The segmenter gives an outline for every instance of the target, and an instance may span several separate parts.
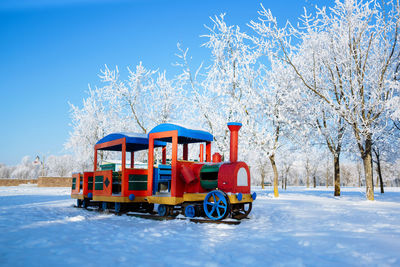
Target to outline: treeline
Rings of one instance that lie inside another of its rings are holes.
[[[326,153],[322,153],[316,158],[303,161],[306,155],[286,155],[279,153],[280,156],[284,157],[282,160],[278,159],[279,164],[278,171],[280,173],[279,188],[284,189],[291,186],[304,186],[308,188],[319,187],[334,187],[334,177],[331,165],[331,159],[327,157]],[[347,160],[341,163],[340,172],[340,186],[351,187],[365,187],[365,179],[362,162],[355,160],[353,161]],[[393,162],[381,161],[382,167],[381,173],[384,187],[400,187],[400,160]],[[273,186],[273,172],[271,166],[265,166],[262,168],[252,168],[251,171],[254,185]],[[373,182],[376,188],[381,186],[376,163],[374,165]],[[262,176],[264,176],[264,183],[262,183]]]
[[[10,166],[0,163],[0,178],[27,179],[36,179],[40,176],[70,177],[73,172],[77,172],[82,170],[82,168],[87,168],[87,167],[76,161],[72,155],[64,155],[58,156],[53,155],[46,157],[39,162],[35,162],[28,156],[24,156],[19,164],[14,166]]]

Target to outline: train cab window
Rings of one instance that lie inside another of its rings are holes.
[[[153,193],[166,193],[170,192],[171,182],[171,165],[158,164],[158,168],[154,168],[153,178],[155,187],[155,192]]]
[[[245,168],[244,169],[243,167],[239,169],[237,177],[237,186],[248,186],[247,172]]]

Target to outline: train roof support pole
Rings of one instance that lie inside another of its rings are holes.
[[[206,162],[211,162],[211,142],[206,142]]]
[[[188,144],[183,144],[183,160],[187,161],[188,159]]]
[[[95,147],[94,152],[94,168],[93,166],[94,173],[97,169],[97,150]]]
[[[199,160],[200,162],[204,162],[204,144],[200,144],[200,149]]]

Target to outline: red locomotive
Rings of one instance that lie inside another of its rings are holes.
[[[239,219],[246,217],[251,211],[253,201],[256,197],[256,193],[250,194],[250,172],[246,163],[237,161],[238,145],[238,132],[241,127],[241,123],[228,123],[228,127],[231,132],[230,155],[230,162],[221,162],[221,157],[218,153],[214,154],[211,161],[211,144],[213,137],[210,133],[203,131],[190,129],[174,124],[167,123],[159,125],[152,129],[148,135],[116,133],[107,136],[98,141],[95,146],[94,163],[94,172],[74,173],[71,197],[76,198],[78,206],[98,205],[101,210],[113,209],[117,212],[153,212],[154,204],[158,204],[158,216],[173,216],[181,213],[188,217],[206,216],[212,220],[221,220],[229,216]],[[97,156],[99,150],[120,151],[122,154],[121,171],[116,171],[103,166],[98,171]],[[148,150],[148,169],[135,168],[134,161],[134,153],[143,150]],[[200,143],[200,153],[198,161],[188,161],[189,144]],[[155,160],[157,147],[161,147],[161,164],[157,164]],[[126,166],[127,152],[130,152],[130,167]],[[183,155],[178,159],[178,146],[182,146]],[[167,148],[169,148],[171,157],[169,164],[167,164]],[[204,163],[204,144],[206,149]]]

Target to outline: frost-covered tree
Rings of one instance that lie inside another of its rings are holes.
[[[400,133],[395,126],[393,121],[387,121],[392,126],[384,127],[388,130],[382,132],[378,135],[375,134],[372,147],[373,155],[373,163],[375,163],[376,169],[376,181],[375,185],[380,187],[380,192],[384,193],[383,171],[382,168],[384,162],[393,162],[399,158],[398,150],[400,138]]]
[[[9,178],[10,176],[11,171],[9,167],[7,165],[0,163],[0,178]]]
[[[10,177],[6,177],[8,178],[23,179],[35,179],[39,176],[40,166],[41,165],[35,165],[29,156],[24,156],[22,159],[20,164],[11,169]]]
[[[388,104],[388,105],[392,112],[390,118],[392,119],[394,127],[399,131],[400,131],[400,96],[394,96],[390,101]],[[398,76],[396,80],[400,80],[400,76],[399,78]],[[400,68],[400,63],[398,64],[399,68]]]
[[[180,105],[183,101],[183,92],[180,87],[175,85],[176,81],[167,79],[165,72],[160,72],[156,70],[147,70],[140,62],[134,70],[128,69],[128,75],[127,80],[121,79],[118,67],[111,71],[106,65],[99,76],[103,86],[95,89],[89,88],[88,97],[83,100],[83,106],[81,107],[70,104],[73,130],[65,146],[68,149],[72,149],[77,157],[82,162],[93,162],[93,148],[96,142],[105,136],[113,132],[136,132],[147,133],[155,125],[177,119],[180,113]],[[109,157],[111,157],[110,153],[104,153],[100,151],[100,161]]]
[[[294,163],[296,159],[296,158],[293,154],[293,150],[291,149],[284,149],[280,151],[281,161],[281,171],[283,175],[282,176],[282,189],[284,189],[286,190],[288,182],[289,175],[293,168]]]
[[[272,46],[278,48],[276,54],[289,65],[301,80],[305,89],[312,92],[334,112],[338,113],[348,124],[351,128],[363,163],[366,180],[366,195],[369,200],[374,200],[371,162],[373,137],[378,133],[386,129],[379,127],[380,121],[389,118],[387,105],[399,89],[398,81],[394,80],[399,51],[398,46],[399,4],[391,1],[386,2],[350,0],[341,1],[337,0],[332,8],[316,8],[315,15],[311,15],[306,12],[302,17],[301,25],[296,27],[288,23],[281,29],[269,10],[262,9],[260,20],[251,22],[252,27],[260,34],[260,45]]]
[[[51,155],[47,158],[46,163],[47,176],[53,176],[64,177],[71,176],[73,172],[77,171],[81,172],[81,164],[75,160],[74,156],[66,154],[67,155],[54,156],[56,155]]]
[[[181,113],[182,103],[184,103],[184,93],[176,79],[169,80],[166,75],[166,72],[160,72],[157,70],[149,70],[145,68],[141,61],[134,70],[128,69],[128,80],[121,80],[118,67],[111,71],[106,65],[100,77],[105,86],[103,87],[108,103],[115,113],[118,114],[120,125],[118,125],[120,129],[146,133],[158,124],[170,121],[181,121],[180,117]]]
[[[274,175],[273,183],[274,185],[274,195],[278,197],[278,183],[279,179],[278,168],[276,162],[276,157],[278,149],[284,144],[288,145],[288,140],[293,137],[292,132],[299,130],[300,123],[298,118],[300,114],[299,101],[299,92],[297,89],[296,78],[291,71],[273,57],[267,56],[263,57],[267,63],[261,65],[260,77],[258,77],[253,98],[254,107],[251,111],[250,115],[251,119],[254,123],[250,129],[252,138],[249,142],[253,145],[252,150],[258,152],[259,157],[263,158],[267,158],[270,162]]]
[[[113,128],[113,122],[118,121],[116,115],[106,106],[109,104],[104,101],[104,91],[101,89],[91,89],[89,86],[88,97],[83,100],[83,105],[80,107],[70,103],[70,113],[72,121],[71,125],[73,129],[65,145],[65,149],[70,149],[74,152],[75,158],[83,164],[83,169],[87,169],[90,163],[94,160],[93,148],[96,142],[106,135]],[[103,153],[100,153],[100,157],[103,158]]]
[[[334,186],[334,196],[340,196],[340,157],[342,150],[347,125],[343,118],[329,108],[324,102],[318,101],[318,98],[308,92],[306,92],[307,99],[312,99],[315,101],[308,101],[308,105],[305,106],[307,110],[302,109],[306,115],[306,121],[305,125],[310,125],[312,129],[315,129],[318,133],[323,142],[332,156],[333,162]]]
[[[211,18],[212,22],[212,26],[207,28],[209,33],[202,36],[207,41],[202,45],[209,49],[211,54],[211,65],[206,70],[205,77],[201,81],[200,87],[192,87],[196,90],[194,93],[198,108],[201,114],[206,127],[211,131],[215,138],[215,143],[220,153],[226,158],[226,152],[229,151],[229,131],[225,124],[230,121],[240,121],[244,126],[240,133],[241,140],[240,144],[247,143],[245,139],[248,136],[245,131],[249,130],[250,119],[249,114],[250,110],[253,106],[251,96],[254,90],[255,80],[257,76],[257,71],[255,65],[258,55],[248,45],[248,36],[237,26],[230,26],[225,21],[225,14]],[[246,156],[242,154],[239,156]]]
[[[198,71],[193,75],[188,66],[187,57],[187,51],[181,50],[180,57],[182,61],[181,65],[184,71],[181,78],[189,84],[193,94],[193,98],[205,127],[214,135],[216,147],[226,157],[229,150],[229,132],[226,126],[226,122],[233,121],[240,121],[243,125],[240,135],[240,156],[248,159],[255,158],[251,164],[257,166],[261,175],[261,185],[264,185],[264,166],[271,164],[274,174],[274,194],[278,197],[278,170],[275,160],[276,152],[280,145],[280,140],[284,128],[288,126],[287,106],[288,100],[295,101],[295,97],[289,95],[294,86],[287,72],[280,72],[282,65],[272,63],[273,59],[267,56],[260,60],[262,54],[260,49],[254,45],[250,37],[237,26],[231,26],[226,23],[224,14],[211,18],[212,26],[207,28],[209,33],[202,36],[208,40],[203,45],[211,51],[211,65],[207,67],[203,79],[195,79],[200,76]],[[257,156],[252,158],[251,154]],[[271,70],[275,66],[275,71]]]

